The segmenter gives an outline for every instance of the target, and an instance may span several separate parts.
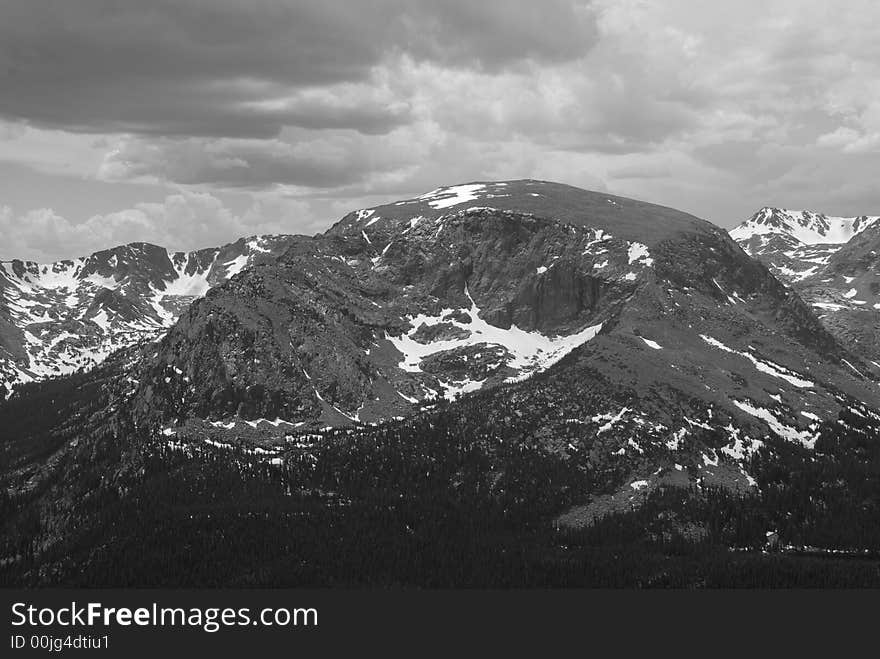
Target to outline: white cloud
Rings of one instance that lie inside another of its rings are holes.
[[[267,233],[291,233],[314,230],[315,221],[307,204],[299,200],[286,198],[282,193],[256,195],[251,205],[239,214],[235,214],[215,196],[204,192],[182,191],[168,196],[162,203],[142,203],[130,208],[102,215],[96,215],[81,223],[73,223],[50,209],[39,209],[16,215],[9,206],[0,207],[0,232],[5,238],[0,256],[4,260],[19,259],[46,262],[86,255],[96,250],[133,242],[148,242],[174,249],[193,249],[231,242],[242,236]]]

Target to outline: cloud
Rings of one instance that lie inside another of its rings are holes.
[[[356,207],[412,196],[445,184],[489,178],[546,178],[672,205],[730,227],[767,203],[832,211],[880,213],[880,193],[872,181],[880,161],[880,47],[874,33],[880,7],[865,0],[744,0],[701,4],[690,0],[493,1],[379,0],[370,3],[309,0],[156,0],[152,2],[85,0],[10,0],[0,5],[0,103],[2,158],[40,170],[115,182],[176,186],[191,192],[297,197],[307,226],[317,229]],[[129,234],[144,216],[170,240],[177,236],[132,200]],[[215,209],[217,227],[244,230]]]
[[[204,183],[237,187],[278,183],[317,187],[333,187],[356,182],[365,172],[364,163],[353,160],[343,145],[313,142],[304,146],[273,140],[209,140],[191,138],[182,140],[157,140],[125,139],[107,156],[98,175],[108,180],[155,179],[188,185]]]
[[[376,84],[376,69],[390,57],[405,54],[422,61],[498,70],[524,60],[557,61],[578,57],[595,42],[594,19],[585,2],[511,0],[499,3],[474,3],[463,0],[378,0],[369,3],[316,0],[182,0],[121,0],[111,3],[100,0],[6,0],[0,8],[0,115],[42,126],[89,132],[256,138],[274,138],[283,127],[346,128],[371,134],[382,133],[410,119],[401,102],[373,98],[367,88]]]
[[[311,131],[295,130],[285,132],[284,139],[256,140],[220,138],[121,138],[106,155],[97,175],[106,180],[134,180],[138,179],[166,181],[184,185],[207,184],[232,188],[267,188],[277,184],[324,189],[356,184],[414,164],[429,154],[427,146],[417,147],[418,136],[408,129],[381,138],[337,131]]]
[[[389,23],[400,41],[398,47],[418,59],[446,65],[455,65],[495,71],[518,61],[559,62],[577,59],[591,49],[597,38],[595,15],[589,2],[582,0],[548,0],[538,3],[528,0],[509,0],[498,2],[475,2],[471,0],[417,1],[406,0],[400,3],[392,2],[385,6],[398,16]]]
[[[148,242],[176,249],[194,249],[231,242],[242,236],[269,233],[295,233],[315,228],[315,219],[304,202],[279,195],[265,195],[255,198],[252,204],[239,214],[234,213],[218,198],[208,193],[184,191],[167,197],[160,203],[140,203],[131,208],[92,217],[81,223],[74,223],[50,209],[37,209],[18,215],[9,206],[0,206],[0,233],[5,237],[0,258],[8,260],[13,258],[45,262],[85,255],[97,250],[132,242]]]

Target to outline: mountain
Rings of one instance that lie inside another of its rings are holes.
[[[764,207],[730,233],[737,242],[746,242],[752,252],[761,252],[760,247],[778,238],[788,242],[795,247],[808,245],[831,244],[842,244],[847,242],[854,236],[877,222],[878,216],[835,217],[809,211],[795,211],[784,209]]]
[[[577,402],[556,428],[546,417],[544,435],[568,437],[573,426],[580,433],[601,435],[608,449],[634,463],[634,481],[648,477],[642,456],[650,452],[681,464],[696,462],[701,477],[749,485],[746,459],[770,435],[813,447],[820,423],[877,398],[876,372],[832,336],[797,295],[746,254],[719,228],[682,212],[538,180],[467,184],[439,189],[421,197],[351,213],[324,234],[294,243],[279,258],[253,267],[194,302],[160,341],[145,346],[135,360],[124,397],[137,425],[177,443],[183,436],[233,446],[244,436],[272,444],[293,435],[388,421],[470,392],[521,382],[552,367],[583,370],[583,384],[566,394]],[[693,439],[712,434],[712,446]],[[569,409],[568,400],[557,400],[558,409]]]
[[[225,281],[249,265],[270,259],[285,249],[295,238],[288,236],[256,236],[220,247],[188,252],[170,252],[164,248],[145,243],[135,243],[98,252],[86,257],[46,264],[17,260],[0,262],[0,397],[8,396],[17,384],[70,373],[100,363],[111,352],[140,341],[158,338],[173,324],[183,309],[213,286]]]
[[[170,428],[202,418],[218,426],[262,419],[313,429],[362,422],[377,422],[409,413],[416,405],[526,378],[555,364],[576,348],[592,354],[597,369],[610,381],[626,384],[640,405],[627,407],[607,402],[594,416],[608,415],[622,430],[639,421],[657,429],[653,440],[664,441],[691,428],[682,418],[720,429],[732,424],[757,438],[770,429],[809,442],[811,422],[838,413],[841,392],[862,400],[873,385],[858,374],[869,369],[832,339],[802,302],[745,254],[716,226],[668,209],[555,184],[528,181],[448,187],[415,199],[352,213],[314,241],[295,244],[275,262],[255,267],[193,304],[142,364],[131,400],[144,417]],[[671,399],[704,401],[698,421],[690,404],[670,405]]]
[[[880,272],[877,256],[880,252],[880,224],[874,216],[844,217],[831,217],[807,211],[794,211],[765,208],[729,233],[747,253],[767,264],[777,277],[795,288],[807,303],[811,305],[826,327],[849,349],[865,356],[875,368],[880,368]]]
[[[131,345],[88,374],[22,386],[0,411],[7,432],[0,472],[16,511],[5,527],[17,582],[66,583],[92,575],[88,583],[328,583],[419,583],[436,568],[441,583],[485,583],[465,576],[470,566],[496,586],[550,570],[567,584],[591,564],[617,564],[620,551],[583,549],[607,542],[670,543],[714,542],[725,556],[730,546],[761,547],[767,527],[785,529],[785,541],[830,547],[875,546],[874,535],[853,535],[873,513],[872,467],[880,423],[878,370],[829,331],[800,296],[718,227],[677,210],[554,183],[526,180],[462,184],[349,214],[323,234],[291,241],[279,256],[256,263],[194,300],[160,339]],[[663,583],[669,566],[635,557],[627,569]],[[136,548],[149,567],[124,567],[120,557]]]

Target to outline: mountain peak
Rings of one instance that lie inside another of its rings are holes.
[[[418,196],[350,213],[328,231],[328,235],[357,235],[379,231],[386,235],[397,235],[418,219],[435,220],[443,216],[479,209],[487,209],[511,212],[559,221],[565,224],[602,230],[620,239],[640,242],[650,247],[675,236],[719,231],[713,224],[678,210],[597,191],[592,191],[560,183],[529,179],[502,181],[479,181],[440,187]]]
[[[0,335],[0,400],[7,396],[17,384],[73,372],[99,363],[114,351],[140,341],[160,337],[195,298],[205,295],[210,288],[231,278],[247,267],[272,260],[287,249],[296,237],[263,235],[240,239],[227,245],[188,252],[174,252],[152,243],[134,242],[101,250],[87,256],[47,263],[17,260],[0,262],[0,329],[7,328]]]
[[[880,335],[880,308],[877,249],[880,244],[880,222],[874,216],[833,217],[818,213],[766,207],[758,211],[750,219],[731,231],[731,235],[749,255],[762,261],[782,281],[793,287],[812,308],[823,324],[849,349],[880,364],[880,352],[877,348]]]
[[[843,244],[875,222],[879,218],[875,216],[837,217],[806,210],[794,210],[772,207],[764,207],[755,213],[751,218],[732,230],[729,234],[740,243],[746,243],[759,236],[761,241],[766,242],[775,234],[799,245]]]

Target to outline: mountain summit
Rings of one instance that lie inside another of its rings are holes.
[[[415,198],[357,211],[346,216],[329,231],[328,235],[346,234],[371,227],[373,231],[400,230],[402,223],[409,223],[421,218],[433,220],[450,212],[490,209],[528,214],[547,219],[553,219],[574,227],[587,227],[612,233],[619,239],[640,242],[649,246],[675,236],[701,230],[710,231],[715,229],[714,225],[681,211],[649,203],[552,182],[527,179],[514,181],[478,182],[438,188]]]

